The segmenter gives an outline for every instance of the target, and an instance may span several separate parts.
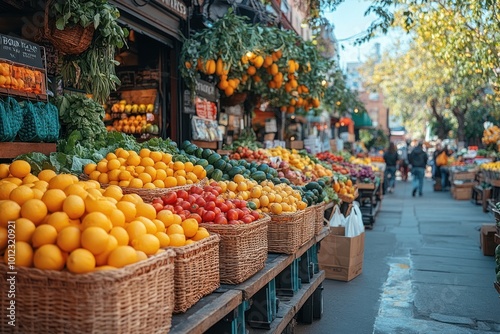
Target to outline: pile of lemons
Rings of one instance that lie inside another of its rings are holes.
[[[147,258],[160,252],[166,247],[178,247],[188,245],[209,236],[207,230],[199,226],[195,219],[182,220],[181,217],[167,210],[157,212],[151,204],[143,202],[142,198],[135,194],[123,194],[121,188],[115,185],[102,189],[97,181],[80,181],[76,176],[69,174],[57,174],[51,170],[43,170],[36,176],[31,173],[31,167],[26,161],[17,160],[9,165],[0,163],[0,255],[3,254],[5,263],[11,263],[15,259],[15,266],[32,267],[45,270],[61,270],[66,269],[73,273],[84,273],[100,270],[120,268]],[[13,232],[16,244],[12,243],[8,232]]]

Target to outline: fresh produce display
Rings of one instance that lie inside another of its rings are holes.
[[[136,151],[119,148],[113,153],[108,153],[105,158],[96,163],[87,164],[84,168],[84,172],[91,180],[95,180],[105,184],[118,185],[122,187],[155,189],[153,188],[167,188],[189,184],[197,183],[205,177],[207,173],[203,166],[189,161],[185,162],[175,160],[173,155],[159,151],[152,151],[146,148],[141,149],[138,154]]]
[[[496,151],[500,151],[500,149],[498,149],[500,140],[500,128],[496,125],[491,125],[483,131],[482,143],[486,145],[488,147],[494,148]]]
[[[129,103],[125,100],[121,100],[117,103],[113,104],[109,110],[106,110],[105,119],[107,121],[113,121],[112,124],[106,127],[108,131],[117,131],[132,134],[140,134],[144,133],[155,134],[159,134],[159,129],[158,125],[154,123],[154,116],[152,113],[154,110],[154,104],[133,104]]]
[[[500,170],[500,161],[496,161],[498,162],[492,162],[484,163],[480,165],[480,169],[488,171],[499,172]]]
[[[222,189],[221,196],[226,199],[235,199],[246,200],[250,209],[265,213],[280,214],[284,212],[294,212],[305,209],[308,204],[302,200],[301,193],[285,183],[275,184],[268,180],[260,182],[253,180],[246,179],[243,175],[237,173],[232,181],[220,181],[219,184]]]
[[[12,89],[19,92],[41,94],[46,92],[43,91],[44,87],[43,83],[44,75],[40,70],[34,70],[21,66],[11,64],[4,62],[0,62],[0,88]]]
[[[45,170],[34,176],[28,163],[18,159],[9,165],[0,164],[0,252],[4,257],[5,262],[15,261],[15,266],[33,267],[44,270],[67,270],[77,275],[98,270],[105,270],[123,267],[144,259],[159,252],[165,247],[183,246],[209,236],[205,229],[199,228],[196,220],[183,218],[175,214],[158,214],[154,206],[144,202],[138,195],[132,194],[123,195],[121,188],[116,186],[101,189],[99,183],[92,181],[79,181],[76,176],[68,174],[58,174],[50,170]],[[16,246],[7,245],[7,230],[13,220],[15,227]]]
[[[344,162],[339,164],[343,167],[339,169],[339,173],[346,175],[345,171],[348,171],[350,176],[356,179],[360,182],[370,183],[375,181],[375,175],[372,166],[366,165],[361,165],[356,163],[357,159],[352,162]],[[333,166],[333,169],[336,170],[335,166]]]
[[[253,150],[246,147],[241,146],[237,148],[235,152],[229,155],[230,159],[238,160],[242,159],[249,160],[255,160],[263,162],[269,162],[269,156],[266,151],[267,150],[261,149]]]
[[[336,180],[334,180],[333,185],[332,187],[336,194],[338,194],[341,198],[344,197],[352,201],[354,198],[356,192],[356,188],[354,184],[353,185],[352,180],[345,177],[341,177]]]
[[[174,192],[170,192],[160,198],[154,199],[152,203],[158,212],[158,216],[177,214],[184,221],[193,220],[198,223],[231,224],[247,224],[252,222],[261,218],[260,214],[256,211],[252,210],[247,207],[247,201],[242,199],[225,199],[220,196],[223,190],[219,183],[214,181],[203,187],[194,186],[187,190],[178,190]],[[186,237],[191,235],[185,231]],[[197,231],[193,228],[193,232]]]
[[[326,193],[324,191],[325,186],[326,188],[326,184],[323,180],[319,180],[316,182],[310,182],[303,186],[290,186],[301,194],[302,200],[307,203],[307,206],[311,206],[320,203],[324,201],[326,197]]]
[[[331,163],[338,162],[342,162],[344,161],[344,157],[340,155],[336,155],[328,151],[324,151],[326,152],[321,152],[316,154],[316,157],[321,160]]]
[[[158,125],[152,123],[147,120],[146,116],[136,115],[138,116],[132,116],[113,121],[112,125],[105,126],[108,131],[116,131],[123,132],[129,134],[141,134],[143,133],[158,134],[159,130]]]
[[[202,165],[206,171],[206,176],[216,181],[225,180],[232,180],[236,174],[241,174],[245,177],[259,182],[265,180],[270,180],[275,184],[288,181],[278,178],[278,172],[273,168],[266,164],[260,164],[256,162],[249,162],[245,160],[232,160],[226,155],[222,156],[211,149],[203,149],[188,141],[186,141],[181,145],[182,151],[195,160],[197,165]]]

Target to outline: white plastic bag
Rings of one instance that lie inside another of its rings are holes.
[[[358,202],[354,201],[352,207],[350,215],[346,218],[345,229],[345,237],[354,237],[364,232],[364,226],[362,218],[362,214]]]
[[[334,210],[333,214],[329,222],[330,226],[334,227],[341,226],[345,226],[345,221],[346,223],[345,217],[342,215],[338,206],[335,206],[333,210]]]

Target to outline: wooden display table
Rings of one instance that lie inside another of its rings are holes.
[[[38,152],[43,153],[48,155],[49,154],[56,151],[56,143],[40,143],[18,142],[0,142],[0,159],[13,159],[19,155],[28,153],[33,152]]]
[[[263,305],[266,301],[258,298],[259,293],[272,282],[289,267],[303,258],[312,251],[317,251],[316,244],[329,234],[329,229],[325,227],[321,233],[302,246],[295,254],[289,255],[270,253],[263,269],[244,282],[238,285],[223,285],[213,293],[203,298],[186,312],[181,314],[173,314],[170,334],[194,334],[232,332],[221,329],[240,327],[231,333],[242,333],[241,329],[245,327],[245,313],[251,305]],[[308,282],[302,283],[300,288],[290,297],[279,297],[279,306],[275,318],[266,329],[246,327],[247,333],[282,333],[293,318],[315,291],[319,289],[325,277],[324,271],[317,271]]]

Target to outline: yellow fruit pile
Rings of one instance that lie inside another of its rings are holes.
[[[122,187],[154,189],[155,188],[168,188],[177,186],[181,186],[198,182],[206,176],[206,170],[200,165],[194,165],[190,162],[172,161],[172,155],[167,153],[142,149],[139,153],[118,148],[114,153],[108,153],[107,156],[96,164],[89,164],[84,167],[84,172],[91,180],[95,180],[103,184],[118,185]]]
[[[319,178],[333,175],[333,171],[324,167],[323,165],[317,164],[313,161],[307,156],[301,156],[295,148],[291,150],[278,146],[278,147],[267,149],[273,157],[280,157],[284,161],[288,162],[291,166],[301,171],[308,177],[312,177]]]
[[[73,273],[85,273],[97,270],[120,268],[129,264],[135,263],[159,252],[165,247],[177,247],[187,245],[209,236],[207,229],[199,228],[196,219],[187,219],[182,221],[181,217],[166,210],[157,213],[152,204],[144,203],[141,197],[135,194],[123,195],[121,187],[112,185],[102,190],[99,183],[93,180],[80,182],[75,176],[68,174],[56,175],[53,171],[45,170],[39,173],[38,177],[31,174],[31,168],[27,162],[20,160],[14,162],[10,165],[0,164],[0,255],[4,255],[4,262],[8,264],[14,260],[16,266],[33,267],[46,270],[62,270],[66,268]],[[15,232],[15,245],[10,244],[8,237],[8,230]],[[15,251],[15,261],[9,251],[13,246]]]
[[[491,171],[500,171],[500,161],[496,161],[498,162],[492,162],[484,163],[480,165],[480,169]]]
[[[254,203],[258,212],[277,214],[284,212],[295,212],[306,208],[307,204],[302,201],[300,193],[284,183],[275,185],[270,181],[263,181],[259,184],[257,181],[245,179],[244,175],[236,174],[232,181],[220,181],[219,184],[222,189],[221,197],[232,199],[240,199],[249,201]]]
[[[498,144],[500,140],[500,129],[497,125],[493,125],[484,130],[482,140],[483,144],[487,145],[494,144]]]

